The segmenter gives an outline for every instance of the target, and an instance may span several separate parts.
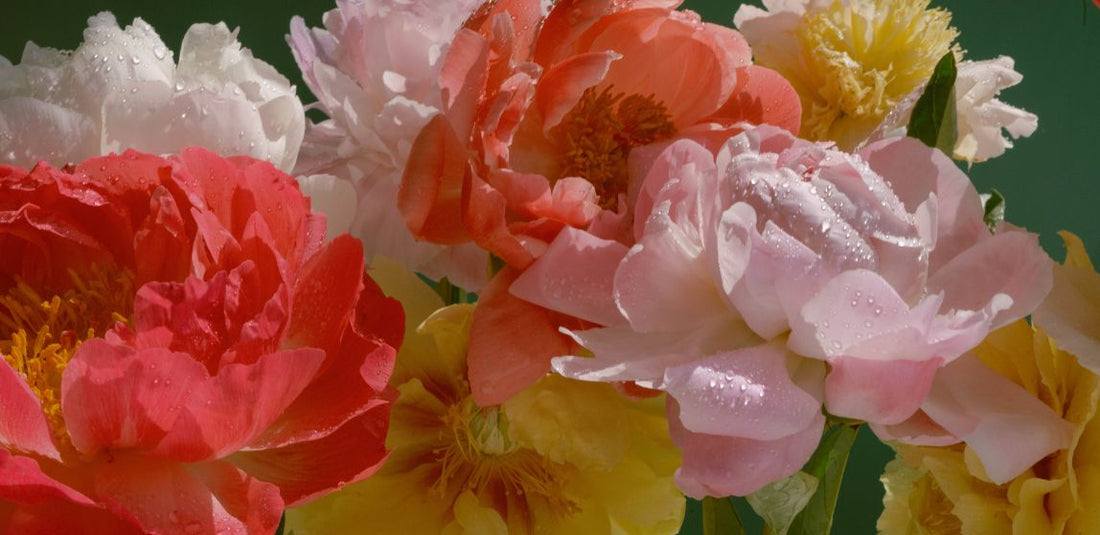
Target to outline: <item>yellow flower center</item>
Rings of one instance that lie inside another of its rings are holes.
[[[60,293],[45,297],[21,280],[0,297],[0,355],[24,379],[38,399],[60,447],[69,444],[61,408],[61,385],[62,375],[70,359],[84,341],[102,334],[117,322],[127,323],[132,311],[134,292],[132,274],[126,270],[93,268],[86,280],[71,271],[72,287]]]
[[[595,88],[588,88],[578,103],[550,133],[561,149],[559,163],[562,177],[575,176],[584,178],[593,184],[604,208],[615,209],[619,194],[627,192],[628,176],[627,159],[632,148],[671,138],[676,131],[666,107],[651,96],[614,94],[609,87],[599,91]]]
[[[959,33],[950,24],[951,13],[940,8],[928,9],[929,0],[836,0],[827,8],[809,12],[797,32],[814,87],[809,88],[815,95],[802,95],[803,111],[802,136],[814,140],[845,141],[844,133],[836,131],[842,119],[849,118],[873,127],[905,96],[927,80],[941,56],[954,49],[957,56],[962,53],[952,44]]]
[[[552,462],[533,450],[521,447],[509,435],[507,417],[499,407],[480,408],[468,397],[460,403],[451,405],[442,419],[452,435],[445,446],[435,452],[441,464],[440,475],[433,488],[444,497],[451,491],[459,492],[468,489],[480,494],[487,494],[500,503],[525,495],[535,495],[545,500],[558,515],[573,514],[581,509],[566,496],[564,490],[565,476],[572,472],[569,466]]]

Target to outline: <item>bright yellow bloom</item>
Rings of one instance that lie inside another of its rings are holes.
[[[835,141],[842,149],[849,150],[869,135],[901,100],[928,80],[938,60],[951,50],[960,58],[961,52],[954,43],[958,33],[950,24],[951,13],[941,8],[929,8],[929,0],[775,0],[763,2],[769,11],[749,6],[742,7],[735,18],[736,24],[753,48],[755,63],[776,70],[790,81],[800,96],[803,111],[800,137],[817,141]]]
[[[313,503],[287,512],[287,528],[298,535],[362,533],[383,534],[629,534],[676,533],[682,523],[685,501],[672,480],[681,458],[668,436],[662,398],[633,402],[606,384],[584,383],[549,375],[500,407],[480,408],[473,402],[465,375],[465,353],[473,305],[456,305],[436,310],[442,303],[413,276],[386,267],[372,271],[372,277],[405,304],[409,327],[393,378],[400,395],[392,412],[387,446],[394,451],[383,468],[370,478]]]
[[[975,351],[987,366],[1026,389],[1076,428],[1070,448],[1053,453],[1006,485],[995,485],[986,478],[976,457],[963,445],[941,448],[895,445],[898,457],[888,465],[882,480],[886,487],[885,510],[878,523],[879,533],[912,535],[969,534],[1015,534],[1092,533],[1100,523],[1100,426],[1100,377],[1080,365],[1074,355],[1061,350],[1039,325],[1034,328],[1022,320],[992,333]],[[1067,266],[1092,268],[1079,240],[1067,235]],[[1092,304],[1100,308],[1100,300]]]

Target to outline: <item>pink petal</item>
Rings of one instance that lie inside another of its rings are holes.
[[[375,472],[388,455],[384,445],[389,422],[390,404],[376,406],[347,423],[334,432],[314,441],[302,442],[278,448],[238,452],[227,459],[252,476],[276,485],[288,507],[300,505],[329,491],[360,480]]]
[[[929,293],[944,292],[945,298],[944,307],[948,309],[969,310],[979,310],[987,307],[997,294],[1004,294],[1012,298],[1011,308],[998,311],[990,327],[994,329],[1027,315],[1038,306],[1050,291],[1052,284],[1052,261],[1040,247],[1037,235],[1016,231],[1003,231],[968,248],[933,272],[927,284]]]
[[[613,325],[625,323],[612,298],[612,282],[620,260],[626,255],[627,248],[620,243],[596,238],[581,230],[566,226],[540,258],[524,271],[508,289],[511,294],[530,303],[602,325]]]
[[[831,414],[843,417],[863,420],[880,424],[898,424],[910,417],[918,410],[930,387],[936,372],[943,363],[943,359],[937,358],[922,361],[904,360],[879,361],[849,357],[830,359],[831,368],[825,382],[826,406]]]
[[[60,454],[53,440],[52,431],[38,399],[27,384],[18,373],[5,362],[0,368],[0,424],[0,444],[5,448],[34,454],[60,461]]]
[[[767,484],[784,478],[796,472],[806,463],[817,446],[824,428],[824,416],[818,413],[805,428],[793,434],[776,440],[764,441],[733,437],[693,433],[685,429],[675,416],[680,411],[674,399],[669,397],[668,406],[670,432],[674,441],[683,453],[683,463],[676,473],[677,486],[689,496],[698,499],[708,496],[723,497],[734,495],[743,496],[754,492]]]
[[[994,483],[1003,484],[1009,481],[1055,450],[1068,448],[1073,435],[1073,426],[1060,418],[1048,406],[1014,383],[986,367],[977,357],[967,355],[940,370],[922,408],[929,417],[948,431],[964,441],[977,453],[987,474]]]
[[[68,432],[75,447],[84,454],[93,455],[105,448],[153,448],[171,431],[193,394],[208,376],[204,367],[187,354],[156,348],[139,351],[99,339],[90,339],[82,344],[66,368],[62,381],[62,406]]]
[[[142,533],[137,525],[107,511],[103,507],[77,491],[47,476],[32,458],[12,455],[5,449],[0,449],[0,524],[6,533],[33,535],[49,535],[75,533],[102,533],[119,534]]]
[[[110,510],[121,516],[134,518],[147,533],[191,533],[203,535],[219,533],[271,533],[278,525],[283,504],[275,487],[244,475],[226,476],[225,471],[237,471],[230,466],[189,466],[136,456],[120,456],[110,463],[101,463],[95,471],[95,489]]]
[[[777,440],[803,430],[811,421],[821,418],[820,402],[794,384],[786,367],[787,352],[782,340],[756,346],[713,354],[688,364],[669,368],[665,373],[663,389],[676,399],[680,407],[678,418],[684,428],[694,433],[747,438],[760,441]]]
[[[923,410],[919,410],[909,418],[901,423],[890,425],[881,425],[871,422],[870,427],[881,441],[896,441],[911,445],[941,447],[959,443],[961,441],[934,421],[923,411]]]
[[[518,275],[514,269],[507,268],[496,275],[482,294],[472,320],[467,355],[468,376],[474,400],[483,407],[500,404],[534,383],[549,371],[551,357],[569,354],[571,350],[566,338],[558,332],[558,325],[552,318],[550,311],[517,298],[507,291]]]
[[[314,378],[325,356],[321,349],[305,348],[278,352],[265,355],[253,364],[230,364],[225,366],[214,376],[196,385],[191,391],[185,407],[180,413],[170,433],[159,446],[158,453],[179,461],[190,462],[219,457],[242,448],[266,430],[301,393]]]
[[[910,213],[915,213],[920,205],[928,200],[930,192],[935,194],[937,211],[936,242],[929,259],[930,271],[934,272],[941,265],[989,234],[983,220],[984,210],[977,192],[968,177],[948,158],[939,151],[928,147],[914,138],[904,137],[889,139],[874,143],[860,151],[860,155],[874,171],[884,178]]]

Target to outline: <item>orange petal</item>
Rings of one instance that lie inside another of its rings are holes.
[[[462,193],[464,178],[470,173],[465,145],[460,141],[447,118],[438,114],[426,124],[414,142],[398,192],[398,206],[402,212],[410,232],[417,238],[448,245],[467,242],[473,239],[462,225]]]

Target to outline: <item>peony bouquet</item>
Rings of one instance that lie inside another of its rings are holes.
[[[5,38],[0,75],[0,533],[317,534],[807,534],[1100,533],[1100,279],[1087,250],[1100,242],[1089,196],[1069,192],[1068,176],[1096,171],[1067,147],[1084,142],[1100,80],[1100,12],[1081,0],[1033,11],[986,6],[1031,16],[1020,36],[1045,35],[1050,66],[1015,63],[1002,33],[990,33],[988,51],[966,40],[993,20],[967,19],[977,8],[913,0],[771,0],[743,5],[665,0],[318,0],[210,24],[164,16],[169,8],[79,14],[85,29],[54,43],[62,26]],[[1074,113],[1039,117],[1008,92],[1031,69],[1071,73]],[[1057,192],[1061,241],[1034,214],[1048,201],[1005,180],[1034,164],[1027,181]],[[1048,136],[1058,156],[1026,152]]]

